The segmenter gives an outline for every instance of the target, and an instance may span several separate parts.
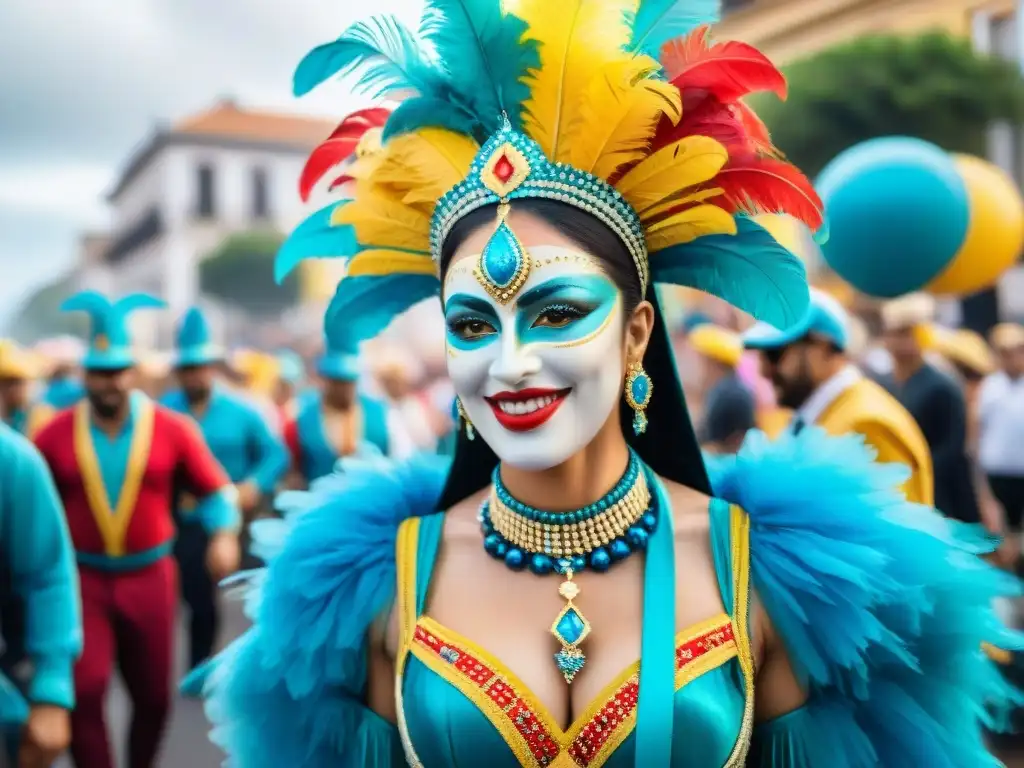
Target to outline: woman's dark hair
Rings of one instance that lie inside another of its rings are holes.
[[[709,494],[710,486],[699,447],[683,396],[667,331],[655,291],[652,287],[648,296],[655,308],[655,323],[643,363],[656,387],[646,412],[649,423],[645,433],[635,437],[632,427],[633,413],[623,397],[620,406],[620,421],[628,442],[657,474]],[[625,314],[630,315],[643,299],[639,276],[631,255],[617,235],[595,217],[568,204],[542,199],[525,199],[513,202],[515,210],[531,214],[556,227],[584,251],[599,258],[606,273],[622,292]],[[470,442],[464,430],[459,429],[453,464],[439,507],[445,509],[486,487],[499,459],[481,439]],[[494,205],[471,212],[457,222],[444,242],[439,263],[442,280],[457,249],[479,227],[493,224],[496,214]]]

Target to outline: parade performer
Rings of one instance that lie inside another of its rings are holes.
[[[737,455],[713,461],[710,479],[682,398],[655,283],[703,289],[777,327],[788,328],[807,311],[808,289],[802,264],[745,214],[760,208],[797,215],[815,229],[822,224],[817,198],[808,181],[773,152],[762,127],[739,99],[752,89],[784,89],[779,72],[745,43],[712,43],[700,26],[711,3],[652,0],[428,0],[420,40],[389,16],[357,25],[307,56],[295,75],[300,94],[340,71],[359,66],[365,87],[401,102],[385,125],[383,153],[357,175],[355,196],[313,216],[323,225],[308,254],[351,257],[324,321],[368,339],[412,304],[440,295],[447,324],[447,361],[465,425],[452,458],[350,459],[304,494],[260,534],[270,566],[255,577],[250,630],[203,669],[216,736],[238,768],[367,766],[770,766],[774,768],[995,765],[982,736],[986,703],[999,705],[1007,692],[996,668],[979,651],[982,640],[1019,641],[992,618],[991,599],[1017,582],[974,558],[985,545],[976,533],[909,502],[897,490],[907,470],[875,463],[860,436],[830,437],[814,426],[772,444],[755,431]]]
[[[762,323],[754,326],[743,335],[746,348],[761,351],[764,375],[774,383],[779,404],[793,412],[787,429],[795,433],[814,423],[832,435],[859,434],[876,451],[879,462],[897,462],[909,468],[912,474],[903,489],[910,501],[932,505],[934,496],[931,455],[924,437],[912,416],[882,387],[865,376],[847,357],[850,340],[849,318],[844,308],[830,296],[813,289],[809,309],[797,324],[783,331]]]
[[[207,445],[237,490],[239,507],[246,519],[251,519],[263,500],[272,493],[288,468],[289,456],[283,442],[273,434],[265,419],[249,401],[216,381],[218,368],[226,360],[223,348],[213,342],[206,318],[198,308],[192,308],[185,314],[177,330],[175,368],[179,388],[167,393],[161,401],[165,407],[191,417],[199,426]],[[219,613],[215,596],[215,587],[204,561],[210,535],[202,521],[194,515],[195,499],[187,495],[179,499],[177,507],[178,536],[174,547],[181,575],[182,594],[190,610],[190,657],[193,667],[208,658],[213,650],[219,624]]]
[[[75,702],[71,669],[82,648],[81,619],[72,547],[61,503],[46,465],[33,445],[6,425],[0,424],[0,635],[3,641],[0,651],[0,764],[18,768],[48,768],[67,747],[71,737],[69,713]]]
[[[913,417],[925,438],[931,455],[934,481],[934,504],[943,513],[962,522],[976,523],[981,521],[973,472],[967,453],[968,414],[964,393],[950,375],[945,374],[926,361],[925,353],[933,348],[934,299],[924,294],[911,294],[886,303],[881,309],[885,345],[893,360],[893,372],[878,379]]]
[[[353,455],[369,446],[372,451],[387,455],[391,449],[388,408],[380,401],[357,391],[360,369],[359,349],[346,328],[342,326],[327,335],[326,348],[317,365],[320,387],[318,392],[302,399],[298,404],[296,415],[285,424],[284,437],[292,456],[292,465],[303,487],[331,473],[340,457]]]
[[[28,353],[11,342],[0,343],[0,409],[4,422],[18,432],[31,440],[54,415],[55,409],[46,403],[34,401],[32,395],[32,387],[37,374],[33,362]]]
[[[108,683],[116,663],[134,706],[127,753],[129,768],[153,768],[170,705],[173,646],[178,600],[178,577],[171,553],[175,532],[171,509],[178,486],[198,499],[194,513],[212,534],[206,560],[214,578],[224,577],[238,565],[236,494],[222,468],[217,463],[192,421],[157,404],[133,387],[136,362],[127,325],[131,312],[163,304],[146,294],[134,294],[113,302],[92,291],[69,297],[62,309],[87,313],[92,324],[90,346],[83,361],[87,398],[71,409],[60,413],[39,435],[36,441],[53,474],[64,505],[79,568],[85,648],[74,670],[77,705],[72,716],[72,756],[78,768],[114,768],[104,717]]]
[[[739,378],[737,370],[743,356],[743,343],[738,335],[714,324],[704,322],[688,333],[689,347],[700,355],[703,368],[703,404],[702,425],[697,429],[698,438],[705,449],[723,453],[734,453],[740,446],[747,432],[755,426],[755,400],[752,392]]]

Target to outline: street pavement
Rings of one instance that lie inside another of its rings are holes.
[[[223,760],[223,754],[209,742],[209,725],[204,715],[201,702],[179,697],[175,698],[172,718],[164,741],[162,755],[157,768],[219,768]],[[120,680],[116,680],[108,697],[107,719],[112,741],[118,755],[118,766],[124,766],[130,710],[130,703]],[[241,603],[235,600],[225,600],[221,595],[223,608],[222,645],[245,630],[246,622],[241,610]],[[179,679],[187,670],[187,644],[184,621],[180,621],[177,650]],[[55,764],[55,768],[72,768],[71,760],[66,758]]]

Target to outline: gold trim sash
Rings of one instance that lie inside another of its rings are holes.
[[[125,540],[128,528],[134,513],[149,460],[154,428],[155,405],[147,398],[140,401],[133,417],[133,430],[124,479],[118,493],[116,505],[111,506],[110,495],[106,488],[91,432],[90,404],[83,399],[75,408],[73,431],[73,445],[88,503],[104,543],[105,554],[114,558],[125,555]]]

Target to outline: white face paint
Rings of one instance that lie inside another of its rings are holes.
[[[528,278],[514,299],[503,305],[493,298],[472,273],[478,259],[477,255],[458,260],[447,273],[444,286],[448,371],[473,427],[503,461],[519,468],[538,470],[560,465],[590,443],[621,400],[623,383],[623,311],[620,291],[601,269],[596,259],[560,246],[531,246],[532,267]]]

